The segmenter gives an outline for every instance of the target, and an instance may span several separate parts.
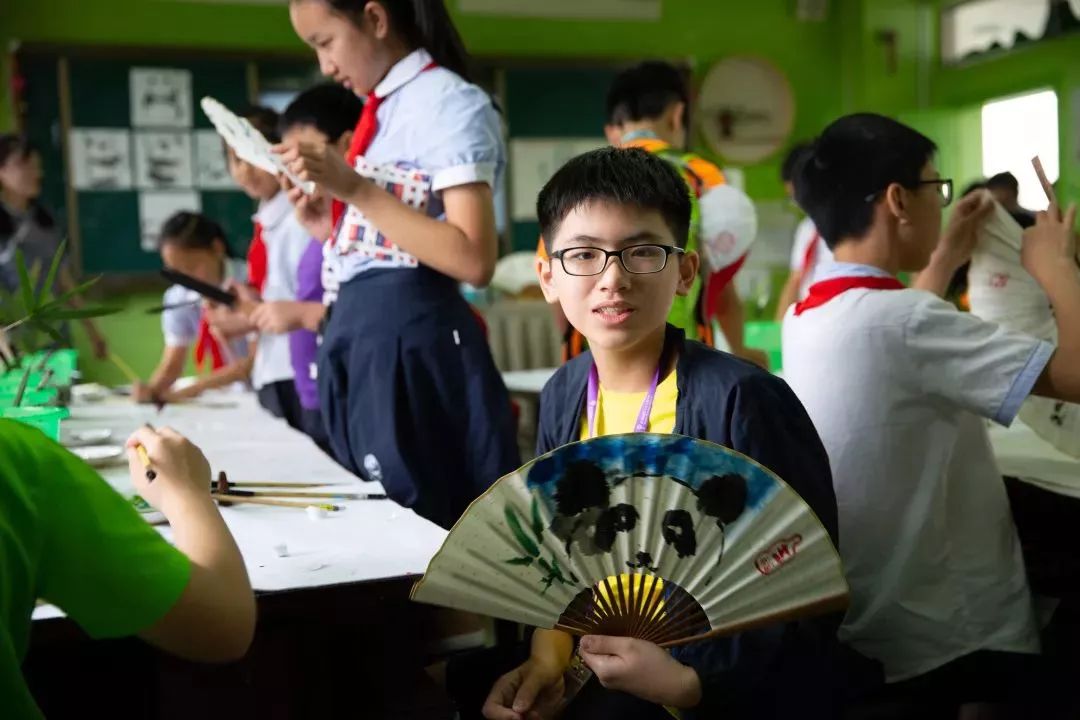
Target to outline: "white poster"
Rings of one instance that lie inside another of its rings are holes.
[[[140,245],[145,252],[157,252],[161,228],[166,220],[175,213],[181,211],[201,212],[201,198],[198,192],[192,191],[144,191],[139,193]]]
[[[129,130],[120,129],[100,128],[76,128],[71,130],[69,140],[71,171],[74,187],[78,190],[126,190],[132,187],[132,168]]]
[[[191,73],[186,70],[159,68],[132,68],[130,72],[130,105],[132,126],[138,128],[148,127],[161,128],[192,128],[193,114],[192,81]]]
[[[189,188],[193,186],[193,177],[191,135],[186,132],[135,132],[134,137],[135,169],[135,183],[138,188],[148,189]]]
[[[232,190],[237,187],[229,174],[223,140],[216,130],[198,130],[193,133],[195,149],[195,184],[198,188],[215,190],[219,189]]]
[[[530,138],[510,140],[509,165],[511,188],[511,216],[513,221],[528,221],[536,219],[536,202],[539,192],[555,172],[568,160],[578,155],[607,145],[606,139],[600,138]]]

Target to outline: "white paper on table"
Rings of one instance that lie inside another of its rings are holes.
[[[189,70],[162,68],[131,68],[129,79],[131,125],[137,128],[191,128],[193,120],[192,78]]]
[[[132,188],[132,167],[130,141],[130,132],[125,129],[103,128],[73,128],[69,135],[69,146],[73,183],[76,190],[126,190]]]
[[[201,211],[201,198],[198,192],[187,190],[180,191],[144,191],[139,193],[140,243],[140,247],[147,252],[158,252],[161,227],[170,216],[179,211],[188,211],[197,212]]]
[[[134,133],[133,140],[135,155],[135,186],[141,189],[189,188],[193,186],[193,177],[191,135],[186,132],[168,132],[150,131]]]
[[[214,190],[235,190],[236,186],[229,173],[226,156],[221,136],[214,130],[198,130],[193,133],[194,141],[195,175],[195,186],[201,189]]]

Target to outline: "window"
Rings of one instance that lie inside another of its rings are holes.
[[[1050,89],[988,102],[982,106],[982,169],[985,177],[1008,171],[1016,177],[1019,183],[1019,204],[1026,208],[1035,210],[1046,209],[1048,202],[1031,164],[1032,157],[1039,155],[1049,180],[1056,183],[1060,173],[1058,110],[1058,95]]]

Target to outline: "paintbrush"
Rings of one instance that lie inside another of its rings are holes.
[[[320,498],[344,500],[383,500],[388,499],[386,494],[370,493],[343,493],[321,492],[275,491],[274,490],[260,491],[231,489],[226,492],[219,491],[218,494],[224,496],[259,497],[315,498]]]
[[[211,493],[211,497],[224,506],[231,504],[248,504],[305,509],[308,507],[314,507],[331,512],[343,510],[341,506],[332,504],[324,503],[317,504],[247,497],[240,497],[229,494]]]
[[[140,378],[128,364],[124,360],[114,353],[109,352],[109,359],[125,376],[130,382],[135,383],[139,382]]]

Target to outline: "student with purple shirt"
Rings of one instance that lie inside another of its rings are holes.
[[[328,293],[333,293],[333,287],[324,287],[322,242],[331,235],[330,198],[317,189],[315,195],[305,198],[304,204],[296,207],[297,217],[313,238],[299,261],[296,301],[261,302],[251,315],[251,321],[264,333],[288,333],[295,385],[303,412],[303,429],[325,451],[330,452],[320,407],[315,372],[319,328],[324,316]],[[322,84],[309,89],[297,96],[281,116],[280,132],[284,141],[329,142],[338,147],[345,155],[362,108],[362,100],[339,84]]]

